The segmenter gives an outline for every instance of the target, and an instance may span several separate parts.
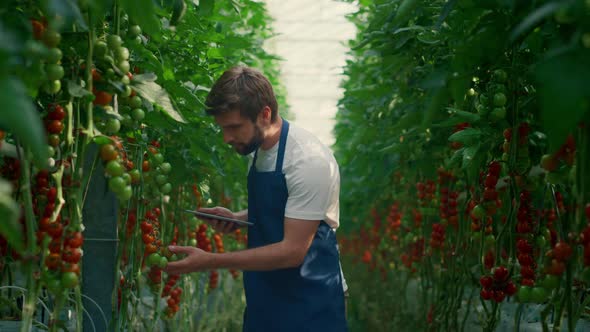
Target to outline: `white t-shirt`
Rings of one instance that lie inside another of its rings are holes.
[[[323,220],[334,229],[339,227],[339,200],[340,178],[338,165],[331,151],[312,134],[305,130],[290,123],[283,163],[283,172],[285,176],[288,192],[288,197],[285,210],[285,217],[308,220]],[[273,147],[267,150],[259,148],[256,166],[258,172],[269,172],[275,170],[279,143],[277,142]],[[251,165],[254,153],[249,156]]]

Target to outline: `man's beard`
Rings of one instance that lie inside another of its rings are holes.
[[[235,146],[236,151],[240,154],[243,155],[247,155],[251,153],[261,146],[264,140],[262,132],[259,127],[255,124],[254,131],[254,135],[252,139],[246,144],[240,144],[239,146]]]

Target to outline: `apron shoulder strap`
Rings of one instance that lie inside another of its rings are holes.
[[[280,139],[279,143],[279,147],[277,155],[277,159],[275,171],[277,172],[281,172],[283,167],[284,154],[285,150],[286,144],[289,128],[289,124],[287,120],[283,119],[283,123],[282,123]],[[255,154],[255,158],[256,160],[256,156]]]

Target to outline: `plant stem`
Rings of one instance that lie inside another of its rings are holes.
[[[34,274],[35,270],[34,259],[36,248],[36,238],[35,234],[36,226],[36,220],[33,211],[33,207],[31,185],[31,166],[27,152],[24,156],[20,156],[22,171],[21,186],[23,196],[27,233],[26,231],[27,248],[25,254],[27,258],[23,263],[23,269],[24,273],[27,277],[27,292],[25,298],[25,302],[23,306],[21,332],[27,332],[31,331],[37,296],[37,281]]]

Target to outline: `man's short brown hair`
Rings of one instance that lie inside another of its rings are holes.
[[[205,103],[207,114],[215,116],[222,113],[234,111],[239,111],[241,115],[250,119],[255,122],[258,115],[265,106],[269,106],[271,110],[271,121],[274,122],[277,116],[278,107],[271,83],[262,73],[255,69],[243,66],[237,66],[225,71],[220,78],[216,81],[208,95]]]

